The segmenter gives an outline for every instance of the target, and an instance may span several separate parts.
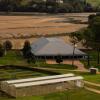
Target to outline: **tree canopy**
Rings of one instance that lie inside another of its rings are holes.
[[[100,45],[100,15],[96,14],[98,15],[90,15],[89,18],[89,23],[88,28],[85,29],[80,31],[80,32],[73,33],[72,32],[71,37],[75,37],[73,38],[72,39],[72,40],[77,41],[75,40],[76,38],[78,42],[79,41],[81,41],[84,46],[87,47],[97,50],[98,54],[98,62],[99,64],[99,59]]]

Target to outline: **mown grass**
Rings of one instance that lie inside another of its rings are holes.
[[[2,57],[0,57],[0,65],[20,65],[21,66],[26,65],[27,67],[28,64],[25,59],[23,59],[22,55],[21,57],[21,52],[19,51],[8,51],[6,55]]]
[[[0,80],[5,80],[14,79],[18,79],[32,77],[36,77],[48,75],[45,73],[39,72],[31,70],[27,70],[29,69],[25,70],[20,68],[14,68],[10,67],[8,68],[5,66],[6,67],[2,66],[4,67],[0,67]]]
[[[59,69],[65,69],[72,70],[77,69],[77,66],[74,66],[66,64],[43,64],[41,65],[40,63],[40,67],[46,68]]]
[[[100,74],[93,75],[88,72],[83,72],[71,70],[64,69],[58,70],[60,69],[58,69],[54,70],[54,71],[62,74],[73,73],[77,76],[83,76],[84,78],[84,80],[91,82],[93,82],[99,84],[100,84]],[[48,70],[52,71],[51,69]]]

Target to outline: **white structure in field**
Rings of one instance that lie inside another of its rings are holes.
[[[1,83],[1,87],[0,85],[1,90],[10,95],[14,97],[32,96],[33,95],[40,95],[49,93],[62,91],[74,88],[75,87],[80,87],[80,88],[84,86],[83,77],[79,76],[74,76],[74,74],[69,73],[71,74],[56,75],[52,76],[48,76],[35,78],[21,79],[17,80],[3,81]]]

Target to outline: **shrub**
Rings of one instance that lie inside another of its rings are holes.
[[[4,50],[2,45],[0,43],[0,56],[1,58],[4,54]]]
[[[8,40],[3,43],[4,49],[9,50],[13,49],[12,48],[12,44],[11,41]]]

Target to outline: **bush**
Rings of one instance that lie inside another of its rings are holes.
[[[4,50],[2,45],[0,43],[0,56],[1,58],[4,54]]]
[[[11,41],[8,40],[3,43],[4,49],[9,50],[13,49],[12,48],[12,44]]]
[[[29,58],[29,57],[31,50],[30,42],[26,40],[24,44],[24,46],[22,50],[24,58]]]

